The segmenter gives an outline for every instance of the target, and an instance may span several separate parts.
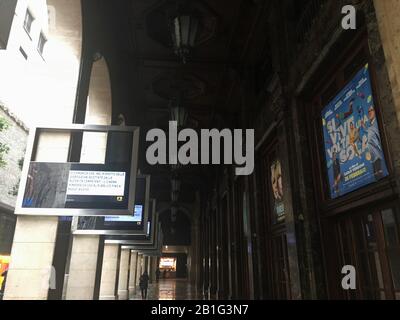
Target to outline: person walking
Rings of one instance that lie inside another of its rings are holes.
[[[147,271],[146,271],[141,275],[139,284],[141,291],[142,296],[142,300],[148,299],[147,298],[147,293],[148,289],[149,277]]]
[[[157,268],[156,273],[156,281],[159,282],[161,272],[159,268]]]

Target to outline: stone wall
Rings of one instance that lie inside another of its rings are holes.
[[[4,119],[9,127],[0,133],[0,143],[7,145],[9,148],[9,152],[4,155],[5,165],[0,168],[0,253],[8,254],[10,252],[14,228],[16,219],[13,213],[17,196],[13,192],[15,187],[18,185],[21,173],[19,162],[24,157],[28,133],[27,129],[22,122],[21,122],[9,112],[7,108],[0,102],[0,118]]]

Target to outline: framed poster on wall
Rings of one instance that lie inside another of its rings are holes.
[[[338,94],[323,109],[321,114],[323,131],[324,147],[329,195],[331,199],[336,199],[387,177],[389,173],[382,145],[381,135],[376,112],[372,88],[369,66],[367,63]]]
[[[271,188],[273,195],[272,200],[273,198],[273,207],[275,218],[275,222],[279,222],[283,221],[285,217],[284,196],[284,192],[282,180],[282,168],[280,160],[276,160],[272,162],[270,169]]]

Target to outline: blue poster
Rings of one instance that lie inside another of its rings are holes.
[[[389,175],[382,146],[380,132],[372,92],[368,63],[353,79],[322,111],[322,121],[323,125],[325,153],[329,184],[330,196],[334,199],[344,195],[380,180]]]

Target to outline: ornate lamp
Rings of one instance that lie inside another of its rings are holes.
[[[178,202],[179,194],[180,193],[176,191],[172,191],[171,194],[171,199],[172,203],[174,203]]]
[[[171,221],[172,223],[176,222],[177,218],[177,211],[178,211],[177,207],[173,207],[175,206],[171,207]]]
[[[171,22],[172,38],[174,45],[174,49],[176,54],[181,58],[183,63],[186,63],[190,51],[195,45],[200,23],[200,19],[193,14],[187,11],[178,10],[178,13],[173,17]]]
[[[172,106],[171,109],[171,120],[177,122],[178,128],[181,128],[185,126],[187,121],[188,116],[187,111],[184,107],[183,108],[180,102],[180,99],[178,99],[176,105]]]
[[[173,192],[179,192],[180,190],[181,183],[180,181],[176,179],[172,179],[171,182],[171,188]]]

